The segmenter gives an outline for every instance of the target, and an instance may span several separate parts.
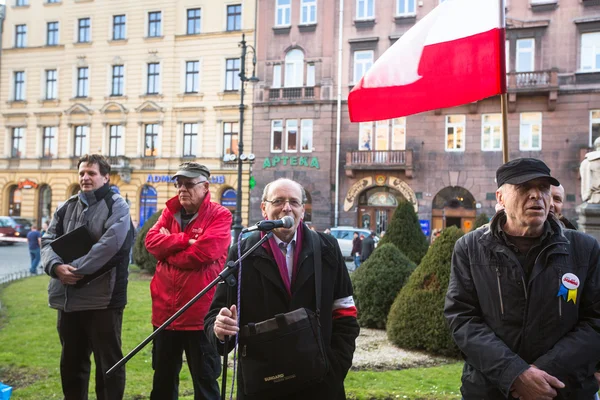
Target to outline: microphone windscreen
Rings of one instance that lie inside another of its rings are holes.
[[[290,228],[294,225],[294,221],[295,222],[293,217],[288,215],[282,218],[284,228]]]

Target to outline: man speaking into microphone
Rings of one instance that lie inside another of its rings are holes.
[[[262,394],[245,394],[243,363],[239,361],[237,400],[284,398],[288,400],[295,399],[332,400],[345,399],[344,380],[352,362],[356,338],[359,332],[351,282],[338,243],[332,236],[313,232],[303,223],[305,196],[304,188],[293,180],[282,178],[265,185],[261,205],[262,214],[265,220],[249,230],[273,230],[274,235],[242,262],[240,326],[257,323],[302,307],[315,311],[316,305],[315,270],[315,249],[320,249],[321,292],[320,323],[324,346],[329,370],[323,379],[286,396],[273,397]],[[238,332],[237,288],[223,284],[218,286],[204,325],[207,336],[222,354],[225,336],[235,337]],[[255,232],[240,244],[243,254],[260,240],[264,232]],[[237,246],[231,246],[228,261],[238,260]],[[244,336],[239,338],[239,349],[244,348]],[[285,357],[286,348],[280,348],[281,356]],[[227,290],[234,301],[227,302]]]

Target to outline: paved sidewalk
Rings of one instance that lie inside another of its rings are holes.
[[[0,245],[0,284],[23,278],[29,276],[29,271],[30,261],[27,243],[19,242],[7,246],[6,244]]]

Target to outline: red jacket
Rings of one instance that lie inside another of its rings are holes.
[[[150,285],[152,301],[152,324],[157,327],[161,325],[192,298],[214,280],[223,269],[231,239],[230,231],[232,219],[230,211],[218,204],[210,201],[210,193],[207,193],[196,217],[190,221],[183,233],[179,222],[181,206],[177,197],[172,198],[166,202],[166,208],[157,222],[149,231],[145,240],[146,249],[158,260],[156,271]],[[214,287],[165,329],[174,330],[202,330],[204,318],[210,306],[215,291]],[[159,233],[163,226],[172,234],[166,235]],[[192,246],[187,242],[192,238],[197,240]]]

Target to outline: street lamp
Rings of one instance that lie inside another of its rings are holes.
[[[240,77],[240,102],[239,109],[240,113],[239,124],[238,156],[230,155],[230,161],[235,161],[237,157],[237,181],[236,204],[236,208],[233,227],[235,240],[237,240],[242,229],[242,217],[241,213],[242,201],[242,166],[244,162],[254,162],[254,154],[244,155],[243,150],[244,105],[245,85],[246,82],[256,83],[260,80],[255,76],[256,60],[256,51],[253,46],[246,44],[245,37],[243,33],[242,40],[238,45],[241,49],[240,68],[239,79]],[[247,77],[245,69],[246,56],[248,52],[253,55],[252,60],[253,69],[251,77]]]

